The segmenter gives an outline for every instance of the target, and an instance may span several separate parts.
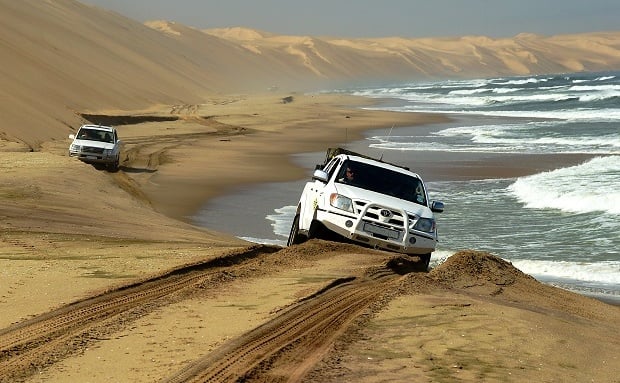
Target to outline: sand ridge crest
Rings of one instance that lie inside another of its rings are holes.
[[[500,286],[509,286],[518,282],[533,281],[532,277],[523,273],[510,263],[490,253],[471,250],[464,250],[454,254],[445,261],[430,272],[432,277],[445,283],[454,288],[464,288],[481,285]]]
[[[148,108],[155,104],[201,104],[222,93],[255,93],[278,89],[288,92],[338,88],[347,84],[424,80],[440,78],[463,78],[552,73],[580,70],[593,71],[614,70],[620,66],[620,32],[606,32],[572,35],[547,36],[519,35],[513,38],[495,39],[483,36],[431,38],[404,38],[350,39],[335,37],[277,35],[245,28],[234,28],[207,31],[167,21],[154,21],[143,24],[118,14],[72,1],[39,2],[33,1],[5,2],[0,3],[0,36],[12,43],[0,45],[0,54],[3,58],[2,91],[7,101],[0,106],[0,129],[10,141],[22,142],[34,150],[39,150],[41,142],[61,138],[84,122],[80,117],[81,113],[96,113],[102,110],[131,110]],[[26,24],[21,20],[37,20]]]

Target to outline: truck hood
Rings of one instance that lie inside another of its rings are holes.
[[[353,199],[362,200],[389,207],[402,209],[409,213],[415,214],[422,217],[429,218],[433,218],[434,214],[429,207],[405,200],[387,195],[348,185],[344,184],[335,184],[336,192]]]
[[[73,142],[74,145],[85,146],[100,148],[107,149],[114,149],[115,144],[105,142],[88,140],[76,139]]]

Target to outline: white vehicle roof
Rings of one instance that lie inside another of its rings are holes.
[[[81,125],[80,129],[84,128],[91,129],[99,130],[108,132],[112,132],[115,130],[114,128],[110,126],[96,125],[91,124]]]

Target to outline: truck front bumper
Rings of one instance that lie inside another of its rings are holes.
[[[71,152],[70,150],[69,155],[72,157],[76,157],[80,160],[87,163],[111,164],[115,163],[119,160],[117,155],[109,155],[98,153],[73,152]]]
[[[403,227],[397,227],[385,225],[355,217],[330,211],[321,210],[317,210],[316,220],[329,230],[357,243],[363,244],[371,247],[399,253],[415,255],[427,254],[432,252],[436,249],[437,240],[429,233],[418,232],[409,230]]]

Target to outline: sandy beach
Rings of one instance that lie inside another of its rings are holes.
[[[146,123],[118,127],[126,142],[126,154],[119,172],[109,173],[66,156],[66,143],[52,143],[37,153],[3,152],[1,164],[2,258],[2,334],[10,334],[14,327],[52,314],[73,302],[85,301],[187,265],[246,252],[255,246],[213,229],[196,228],[182,219],[211,197],[220,195],[239,184],[294,179],[304,172],[286,160],[290,154],[318,150],[347,131],[348,136],[359,136],[367,128],[397,124],[428,124],[446,120],[440,116],[375,112],[354,108],[363,100],[338,96],[298,96],[292,104],[279,104],[279,97],[267,96],[240,100],[218,108],[207,106],[210,118],[200,121],[200,107],[189,118],[169,123]],[[428,274],[408,273],[398,279],[374,305],[365,306],[332,342],[334,346],[317,354],[316,363],[304,370],[307,381],[373,381],[376,376],[399,380],[522,381],[528,379],[547,381],[583,380],[612,381],[617,377],[619,307],[543,285],[506,264],[499,268],[491,255],[474,253],[474,261],[469,254],[455,256],[455,265],[440,267]],[[28,382],[102,381],[154,381],[172,375],[264,323],[278,319],[280,312],[337,279],[363,275],[378,266],[389,264],[394,255],[378,253],[347,245],[339,248],[320,241],[312,241],[297,250],[261,249],[260,264],[245,272],[231,266],[226,279],[205,290],[193,288],[156,301],[139,315],[110,317],[114,326],[104,333],[80,335],[80,345],[64,350],[63,356],[36,362],[36,373],[28,368],[20,370]],[[235,108],[242,106],[253,113],[235,115]]]
[[[287,248],[245,242],[219,226],[197,227],[190,218],[211,199],[257,184],[300,180],[308,174],[290,156],[357,140],[371,130],[414,126],[422,130],[450,121],[447,116],[367,110],[372,100],[340,94],[311,93],[305,90],[389,75],[418,76],[437,68],[436,76],[462,76],[533,72],[544,69],[521,51],[548,55],[547,70],[595,70],[616,66],[615,32],[544,38],[527,36],[499,41],[468,37],[439,40],[441,60],[411,65],[418,52],[440,52],[428,41],[394,39],[349,41],[251,35],[232,30],[206,32],[163,21],[146,25],[72,0],[0,2],[0,36],[11,44],[0,44],[3,80],[0,131],[0,382],[150,382],[154,381],[349,382],[411,381],[434,382],[620,382],[620,307],[540,283],[497,257],[474,249],[459,252],[429,272],[418,270],[415,259],[346,244],[315,240]],[[469,158],[440,154],[418,163],[425,179],[468,179],[529,174],[581,161],[580,156],[484,156]],[[119,171],[110,172],[68,156],[69,135],[86,122],[115,125],[124,143]],[[466,55],[471,46],[494,48],[475,60]],[[359,69],[348,68],[346,62],[360,62]],[[479,64],[497,61],[497,69]],[[582,60],[585,51],[593,60]]]

